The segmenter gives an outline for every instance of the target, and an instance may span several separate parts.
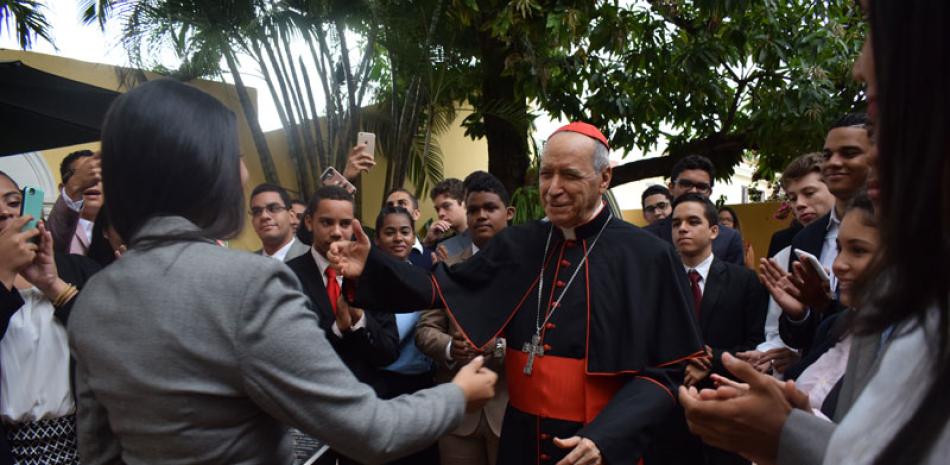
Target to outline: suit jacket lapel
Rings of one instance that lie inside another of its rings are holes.
[[[704,288],[700,311],[701,325],[701,329],[705,332],[709,323],[711,315],[717,307],[717,303],[722,290],[728,283],[724,283],[726,266],[717,258],[714,258],[707,276]]]
[[[820,227],[816,227],[813,231],[814,233],[805,238],[803,242],[803,250],[813,254],[817,257],[820,257],[821,252],[828,226],[831,221],[831,212],[818,221]]]
[[[328,318],[333,318],[332,311],[332,307],[329,300],[326,288],[323,282],[323,277],[315,260],[311,255],[304,260],[305,267],[303,267],[304,275],[301,279],[302,283],[307,291],[321,319]]]

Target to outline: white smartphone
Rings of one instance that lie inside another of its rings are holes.
[[[358,144],[367,144],[364,152],[374,158],[375,156],[375,145],[376,137],[374,133],[368,132],[358,132]]]
[[[351,183],[340,173],[334,167],[328,167],[322,174],[320,178],[324,185],[333,185],[341,187],[348,191],[351,194],[355,194],[357,188]]]
[[[802,262],[806,263],[815,270],[815,271],[823,281],[830,283],[830,277],[816,256],[800,249],[795,248],[794,251]]]

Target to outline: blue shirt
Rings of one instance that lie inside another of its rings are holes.
[[[399,338],[400,354],[396,361],[382,369],[403,374],[411,375],[427,373],[432,370],[432,361],[426,356],[416,347],[414,334],[417,322],[420,319],[421,311],[411,313],[395,314]]]

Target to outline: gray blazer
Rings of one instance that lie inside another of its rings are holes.
[[[299,429],[362,463],[375,464],[422,448],[459,425],[466,407],[461,389],[451,383],[387,401],[379,400],[369,386],[359,383],[335,353],[321,330],[309,300],[299,291],[299,281],[285,265],[268,258],[227,249],[208,242],[178,242],[146,250],[134,245],[122,258],[90,280],[75,305],[68,329],[71,349],[76,359],[77,416],[80,456],[85,465],[125,462],[129,464],[292,464],[292,443],[286,424]],[[141,234],[163,234],[196,228],[182,217],[159,217],[146,224]]]
[[[302,242],[294,236],[293,242],[288,252],[284,258],[285,263],[290,261],[311,251],[311,247]],[[263,255],[263,249],[257,249],[254,253],[259,255]]]
[[[855,336],[852,342],[844,378],[834,414],[831,422],[797,409],[792,410],[783,427],[780,438],[777,464],[782,465],[821,465],[832,435],[837,425],[848,412],[878,368],[881,335],[870,335],[868,336]]]

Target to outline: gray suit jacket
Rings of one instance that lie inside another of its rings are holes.
[[[849,353],[849,358],[833,418],[833,423],[794,408],[783,426],[780,438],[778,454],[778,465],[821,465],[835,427],[848,412],[878,368],[881,335],[855,336]]]
[[[423,448],[458,425],[464,413],[464,397],[458,386],[447,384],[387,401],[379,400],[369,387],[359,383],[337,356],[319,327],[317,317],[289,267],[270,259],[224,248],[209,242],[177,242],[148,249],[134,245],[122,258],[90,280],[76,304],[68,327],[71,348],[75,356],[80,455],[85,465],[110,463],[145,464],[292,464],[292,442],[285,425],[293,426],[362,463],[373,464]],[[196,228],[182,217],[158,217],[146,224],[140,234],[162,234]]]
[[[288,252],[283,261],[286,263],[292,260],[309,252],[310,250],[310,246],[308,246],[295,237],[294,236],[293,242]],[[257,249],[254,253],[259,255],[263,255],[263,249]]]

